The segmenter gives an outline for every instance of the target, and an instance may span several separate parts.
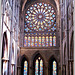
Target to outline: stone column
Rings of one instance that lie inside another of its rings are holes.
[[[31,61],[30,60],[29,67],[29,75],[33,75],[33,70],[34,70],[33,66],[33,62]]]
[[[44,70],[44,75],[48,75],[48,62],[46,62],[46,64],[44,65],[44,69],[43,72]]]

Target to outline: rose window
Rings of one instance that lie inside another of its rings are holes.
[[[25,30],[24,44],[25,47],[31,47],[36,46],[34,47],[41,46],[39,47],[44,46],[42,47],[47,46],[56,46],[56,16],[54,8],[49,4],[45,3],[35,3],[37,4],[33,4],[26,9],[25,14],[25,28],[24,32]]]

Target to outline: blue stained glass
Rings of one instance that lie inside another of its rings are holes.
[[[54,11],[55,10],[50,11],[53,13]]]
[[[27,25],[24,26],[27,27]]]
[[[27,11],[28,14],[31,12]]]
[[[30,10],[31,14],[33,11],[34,10]]]
[[[33,5],[36,7],[37,7],[37,4]]]
[[[25,17],[28,18],[28,16]]]
[[[57,75],[57,68],[56,61],[53,61],[53,75]]]
[[[51,22],[54,22],[54,20],[51,20]]]
[[[48,46],[48,36],[46,36],[46,46]]]
[[[51,6],[47,7],[50,9],[51,9]]]
[[[53,46],[56,46],[56,36],[54,36],[53,39]]]
[[[27,21],[28,24],[30,21]]]
[[[49,10],[48,10],[49,12],[51,11]]]
[[[26,26],[26,21],[25,24]]]
[[[42,4],[43,3],[39,3],[40,7]]]
[[[51,24],[48,25],[51,26]]]
[[[32,27],[32,25],[29,26]]]
[[[29,29],[27,28],[25,30],[27,33]]]
[[[31,38],[29,35],[28,40],[28,46],[30,46],[30,42]]]
[[[45,37],[43,35],[42,40],[42,46],[45,46]]]
[[[32,30],[29,31],[32,32]]]
[[[27,75],[28,67],[28,62],[26,61],[24,61],[24,74],[22,75]]]
[[[52,15],[52,13],[49,14]]]
[[[44,8],[47,9],[47,7]]]
[[[56,26],[56,24],[53,25]]]
[[[54,31],[57,29],[53,27],[52,26],[51,30]]]
[[[43,28],[48,29],[46,27]]]
[[[54,18],[55,16],[53,13],[52,17]]]
[[[31,11],[33,8],[34,7],[30,7]]]
[[[44,6],[47,6],[47,4],[44,4]]]
[[[35,40],[35,46],[38,46],[38,39],[36,35]]]
[[[39,30],[42,30],[40,27]]]

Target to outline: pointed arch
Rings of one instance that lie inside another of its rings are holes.
[[[3,58],[7,57],[8,53],[8,43],[7,34],[8,33],[4,32],[3,36],[2,49],[2,58]]]
[[[33,71],[34,75],[41,75],[39,74],[44,75],[44,62],[42,56],[38,53],[35,57],[33,61],[33,64],[34,68],[33,66],[34,70]]]
[[[73,59],[74,57],[74,53],[73,55],[74,52],[74,48],[73,50],[74,46],[74,41],[73,32],[72,32],[70,44],[70,59]]]
[[[58,63],[55,57],[53,56],[49,59],[48,70],[48,75],[58,75]]]
[[[74,66],[73,68],[74,64],[74,39],[73,32],[72,32],[70,44],[70,62],[71,68],[70,66],[71,70],[70,71],[71,75],[73,75],[73,70]]]
[[[8,41],[7,36],[7,32],[4,32],[3,36],[2,49],[2,75],[6,74],[7,75],[8,73]]]
[[[27,55],[23,55],[21,58],[21,74],[24,75],[28,75],[29,73],[29,63],[27,57],[24,57]]]

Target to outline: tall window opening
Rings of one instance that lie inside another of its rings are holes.
[[[23,58],[21,65],[22,66],[21,73],[23,75],[28,75],[28,62],[26,58]]]
[[[57,75],[57,65],[56,61],[53,61],[52,65],[53,63],[52,67],[53,69],[53,73],[52,71],[53,74],[51,75]]]
[[[28,63],[25,59],[24,64],[24,71],[23,75],[28,75]]]
[[[36,58],[34,62],[35,66],[35,70],[33,71],[35,71],[35,75],[43,75],[43,61],[40,56]]]
[[[27,8],[25,11],[25,19],[24,24],[25,22],[24,29],[25,27],[24,32],[25,32],[24,35],[25,36],[24,39],[24,47],[45,47],[52,46],[56,46],[56,13],[54,8],[51,4],[47,3],[43,3],[45,2],[41,3],[37,3],[33,4],[28,7]]]
[[[49,61],[49,75],[58,75],[57,68],[57,63],[55,59],[53,59]]]

